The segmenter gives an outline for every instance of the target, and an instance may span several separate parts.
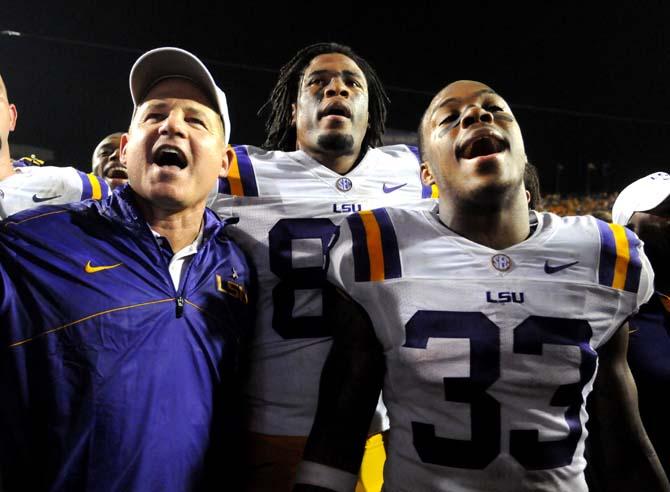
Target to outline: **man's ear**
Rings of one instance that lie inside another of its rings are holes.
[[[531,198],[531,193],[527,190],[524,192],[526,193],[527,203],[530,204]]]
[[[436,183],[435,179],[431,171],[427,161],[421,162],[421,178],[423,185],[430,186]]]
[[[235,156],[234,148],[230,145],[228,145],[224,153],[221,164],[221,167],[219,171],[219,177],[223,178],[227,177],[230,170],[231,165]]]
[[[123,164],[127,166],[127,159],[126,155],[128,140],[128,133],[124,133],[121,137],[120,139],[119,146],[119,161]]]
[[[16,106],[13,104],[9,104],[9,110],[10,118],[9,131],[14,131],[18,117],[18,112]]]
[[[297,107],[296,103],[292,103],[291,106],[291,125],[294,126],[296,125],[296,119]]]

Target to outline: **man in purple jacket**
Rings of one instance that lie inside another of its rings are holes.
[[[201,61],[183,49],[165,48],[146,53],[136,61],[129,78],[135,108],[129,131],[121,137],[121,160],[128,167],[129,184],[101,202],[87,201],[72,205],[43,207],[13,215],[0,225],[0,458],[6,491],[187,491],[220,487],[222,473],[230,485],[235,466],[238,401],[236,391],[239,347],[250,323],[250,277],[245,257],[225,233],[226,224],[205,207],[206,197],[220,175],[226,175],[231,155],[227,145],[230,129],[225,96]]]

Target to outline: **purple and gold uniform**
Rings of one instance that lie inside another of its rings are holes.
[[[96,491],[172,491],[201,490],[215,474],[228,470],[239,447],[232,444],[239,421],[235,418],[240,397],[236,394],[239,344],[250,328],[249,273],[244,256],[223,230],[226,224],[210,211],[205,211],[202,241],[175,289],[168,267],[172,252],[157,240],[133,204],[131,191],[127,188],[100,202],[91,200],[65,206],[48,206],[11,216],[2,223],[0,231],[0,453],[5,490]]]
[[[370,149],[358,165],[344,176],[332,171],[302,151],[289,152],[267,151],[249,146],[237,146],[228,177],[220,180],[218,194],[210,203],[210,207],[222,216],[240,217],[240,223],[230,229],[232,235],[254,264],[260,278],[256,326],[250,352],[250,376],[247,389],[250,405],[250,429],[253,433],[251,459],[257,466],[257,476],[267,472],[267,486],[277,490],[290,488],[294,470],[300,460],[305,439],[311,428],[316,409],[320,374],[332,340],[330,329],[322,311],[328,248],[336,236],[338,224],[351,212],[387,205],[432,208],[434,189],[421,183],[420,162],[415,148],[398,145]],[[371,427],[371,433],[379,433],[388,427],[381,408]],[[383,462],[383,446],[375,445],[369,448],[382,456],[376,463]],[[381,482],[378,464],[376,478],[371,481]]]
[[[592,388],[598,365],[597,349],[603,345],[632,313],[651,295],[653,274],[636,235],[621,226],[605,224],[591,217],[561,217],[551,214],[537,214],[538,227],[528,239],[503,250],[495,250],[464,238],[443,225],[434,213],[417,210],[381,209],[354,214],[341,226],[339,239],[331,251],[329,277],[366,310],[382,349],[386,370],[382,394],[389,412],[390,432],[383,486],[388,491],[444,490],[466,492],[486,490],[506,492],[549,490],[568,492],[586,491],[584,448],[587,416],[585,402]]]
[[[22,161],[14,161],[13,166],[15,173],[0,181],[0,220],[18,212],[44,205],[55,205],[76,202],[88,199],[103,200],[109,193],[109,188],[105,181],[91,174],[87,174],[70,167],[44,167],[29,165]]]

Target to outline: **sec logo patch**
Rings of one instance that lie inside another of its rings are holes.
[[[492,266],[497,270],[503,272],[507,271],[511,268],[512,264],[510,257],[504,254],[495,254],[491,259]]]
[[[336,182],[336,188],[342,192],[346,192],[352,189],[353,184],[351,180],[350,179],[345,177],[340,177]]]

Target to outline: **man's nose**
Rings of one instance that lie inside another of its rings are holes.
[[[325,89],[325,95],[328,97],[340,96],[344,97],[348,97],[349,93],[348,87],[340,77],[332,77],[329,82]]]
[[[481,107],[474,105],[470,105],[464,112],[463,116],[461,120],[461,124],[462,128],[467,128],[473,124],[478,123],[492,123],[493,119],[493,115],[488,111]]]
[[[159,133],[162,135],[174,135],[184,137],[185,135],[185,123],[182,112],[176,110],[172,110],[162,122],[159,128]]]

